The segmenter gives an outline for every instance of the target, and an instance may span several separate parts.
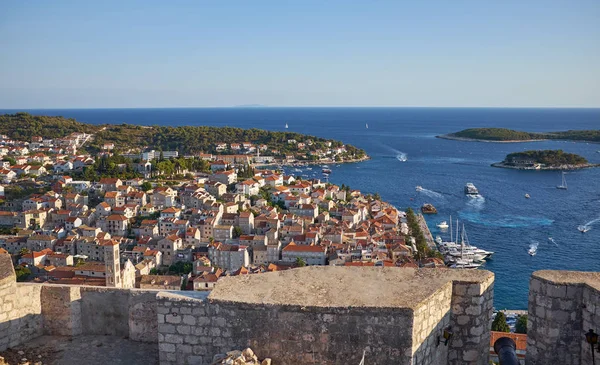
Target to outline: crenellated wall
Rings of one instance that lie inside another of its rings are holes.
[[[260,358],[269,357],[277,364],[358,364],[364,352],[366,363],[420,365],[488,365],[494,275],[482,270],[413,269],[362,267],[312,267],[258,275],[246,275],[223,278],[212,292],[174,292],[64,285],[16,283],[10,256],[0,254],[0,350],[17,346],[41,335],[113,335],[158,345],[161,364],[211,364],[214,355],[251,346]],[[538,271],[533,274],[530,283],[528,338],[526,364],[531,365],[551,364],[582,365],[591,363],[591,352],[583,334],[590,329],[600,332],[600,273],[553,271]],[[454,333],[447,346],[441,337],[445,329]]]

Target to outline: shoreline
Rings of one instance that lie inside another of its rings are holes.
[[[476,142],[499,143],[520,143],[531,142],[554,141],[561,141],[577,143],[589,143],[600,144],[600,142],[596,141],[585,140],[565,139],[550,139],[546,138],[538,139],[516,140],[494,140],[470,138],[466,137],[461,137],[455,136],[451,134],[446,134],[442,135],[436,135],[435,138],[450,140],[468,142]]]
[[[543,167],[537,168],[533,167],[515,166],[506,164],[503,160],[503,162],[492,163],[491,166],[493,167],[520,170],[545,171],[544,170],[556,171],[559,170],[575,170],[600,167],[600,164],[594,164],[572,165],[566,165]]]
[[[367,156],[358,159],[354,159],[341,161],[299,161],[287,163],[266,163],[256,164],[255,167],[272,166],[289,166],[293,167],[298,166],[314,165],[333,164],[333,165],[349,163],[357,163],[367,161],[371,159],[371,157],[367,155]]]
[[[493,140],[479,139],[463,137],[454,136],[450,134],[443,135],[437,135],[436,138],[459,141],[470,142],[478,142],[501,143],[513,143],[530,142],[547,141],[550,139],[539,139],[517,140]]]

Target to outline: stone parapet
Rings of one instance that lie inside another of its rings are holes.
[[[477,360],[452,362],[458,364],[486,364],[489,345],[489,331],[484,325],[490,323],[493,275],[485,271],[470,272],[466,271],[426,269],[311,267],[252,276],[229,277],[222,280],[210,295],[184,292],[163,292],[158,295],[158,332],[160,363],[165,365],[183,363],[210,364],[213,355],[239,348],[251,347],[259,357],[270,357],[277,364],[343,364],[359,363],[364,352],[366,363],[385,363],[431,365],[448,364],[450,350],[460,359],[468,358],[468,353],[450,345],[455,341],[462,341],[467,351],[482,348]],[[457,314],[468,316],[465,325],[479,325],[477,331],[470,331],[453,318],[455,280],[467,289],[459,303],[466,303],[469,295],[476,297],[483,309],[474,309],[478,304],[469,300]],[[455,334],[448,345],[438,340],[450,325]]]
[[[576,365],[591,363],[591,353],[584,335],[589,328],[597,331],[600,327],[600,312],[598,308],[600,301],[600,272],[585,272],[551,271],[545,270],[534,272],[530,280],[529,300],[528,332],[526,362],[529,365],[553,364]]]

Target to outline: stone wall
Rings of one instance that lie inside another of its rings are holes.
[[[467,273],[466,271],[363,268],[318,268],[314,267],[252,276],[226,278],[211,293],[161,292],[158,296],[158,332],[160,363],[165,365],[185,363],[210,364],[214,355],[250,346],[259,358],[270,357],[277,364],[358,364],[364,352],[366,363],[420,365],[469,364],[487,364],[489,351],[489,323],[491,316],[493,274],[483,271]],[[437,340],[450,325],[455,333],[448,346]],[[452,278],[457,275],[464,280],[453,283]],[[455,292],[462,293],[461,297],[455,301]],[[471,359],[472,351],[478,351],[477,356]],[[452,343],[463,343],[459,347]],[[449,360],[452,353],[454,360]]]
[[[12,347],[38,336],[41,334],[40,292],[39,286],[33,285],[22,285],[17,286],[16,279],[11,260],[9,255],[0,254],[0,352],[9,347]]]
[[[452,304],[450,325],[455,337],[449,344],[450,348],[448,360],[450,365],[488,365],[488,357],[481,355],[489,353],[490,333],[490,326],[493,310],[493,288],[494,278],[493,276],[482,282],[453,281]]]
[[[147,290],[105,288],[101,287],[21,283],[16,283],[14,271],[10,256],[0,254],[0,351],[16,346],[41,335],[64,335],[68,336],[87,335],[115,335],[129,338],[136,341],[157,343],[157,326],[156,297],[157,291]]]
[[[554,364],[573,365],[591,364],[591,353],[584,335],[589,329],[594,329],[597,333],[600,328],[600,312],[598,308],[600,301],[600,273],[594,273],[559,271],[536,271],[531,277],[529,295],[528,335],[526,361],[528,365]]]
[[[43,328],[45,334],[70,335],[111,335],[127,337],[135,341],[150,342],[157,342],[156,301],[156,291],[148,290],[123,289],[85,286],[51,285],[42,285],[41,292],[42,311],[44,322]]]

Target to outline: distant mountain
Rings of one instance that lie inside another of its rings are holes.
[[[236,108],[262,108],[267,107],[266,105],[258,104],[241,104],[243,105],[239,105],[233,106]]]

